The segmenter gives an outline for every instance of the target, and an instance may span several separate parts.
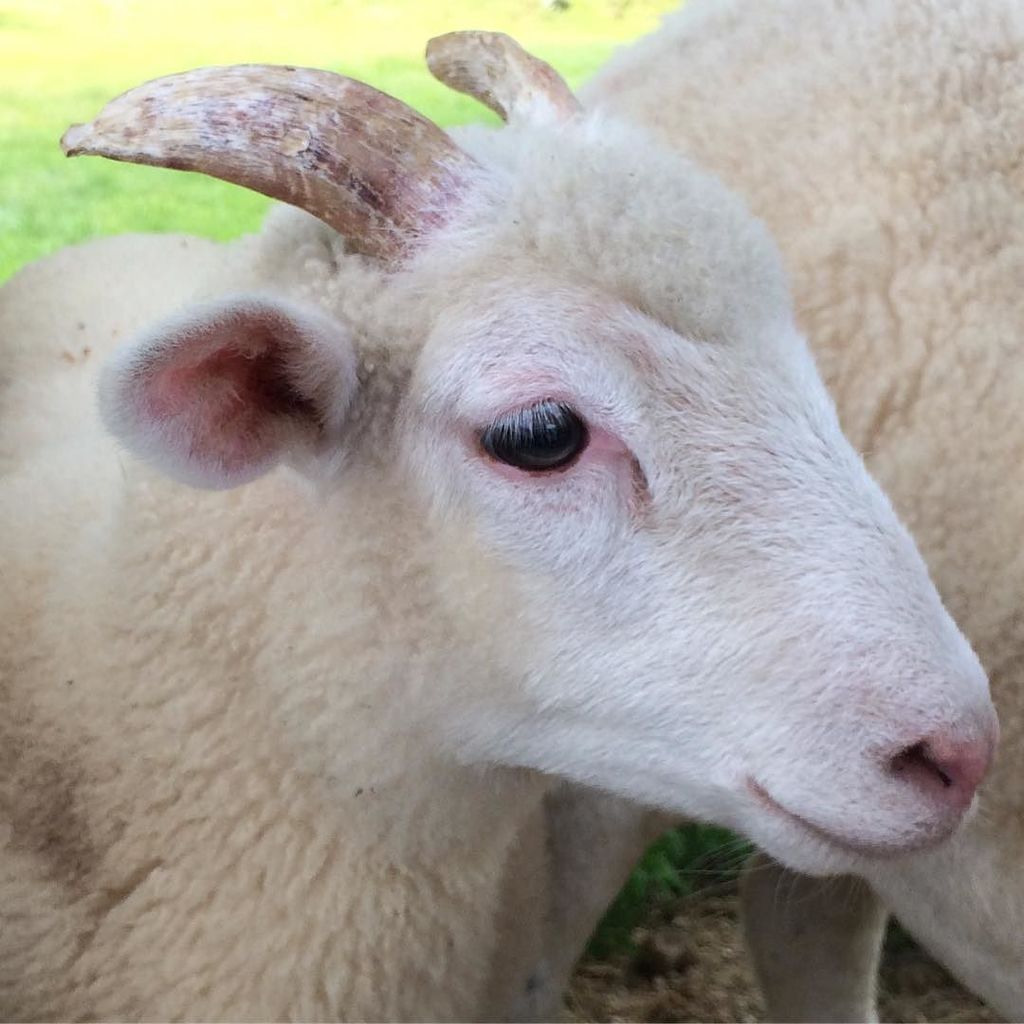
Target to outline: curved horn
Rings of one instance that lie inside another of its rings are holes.
[[[66,155],[99,155],[115,160],[195,171],[235,183],[306,210],[345,236],[362,252],[387,259],[397,258],[421,235],[444,220],[444,210],[463,189],[472,161],[440,128],[399,101],[360,82],[326,71],[273,65],[242,65],[198,69],[150,81],[112,100],[90,124],[70,126],[60,141]]]
[[[564,80],[551,66],[530,54],[506,34],[480,31],[450,32],[428,41],[426,59],[431,73],[449,87],[472,96],[495,112],[504,120],[526,116],[544,105],[561,119],[567,119],[579,113],[582,108]]]

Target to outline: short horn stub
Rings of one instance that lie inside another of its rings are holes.
[[[530,54],[507,34],[479,31],[461,31],[436,37],[428,43],[426,54],[429,69],[436,78],[453,89],[471,95],[505,120],[534,117],[540,111],[552,112],[562,121],[578,114],[582,108],[564,80],[550,65]]]
[[[112,100],[90,124],[71,126],[60,140],[66,155],[98,155],[121,161],[195,171],[237,184],[306,210],[343,234],[355,250],[390,261],[400,258],[420,236],[439,226],[463,189],[473,162],[441,129],[403,103],[363,83],[323,70],[269,65],[240,65],[198,69],[150,81]]]

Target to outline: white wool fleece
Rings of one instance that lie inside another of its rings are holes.
[[[946,788],[923,756],[905,776],[891,770],[900,755],[931,741],[987,759],[995,734],[985,675],[938,597],[911,539],[845,437],[793,317],[778,253],[764,226],[717,180],[641,130],[600,112],[557,126],[550,122],[464,135],[475,166],[405,266],[388,272],[303,214],[275,213],[257,236],[224,246],[140,238],[97,243],[29,268],[0,292],[0,340],[14,374],[3,392],[2,556],[13,585],[0,596],[0,678],[6,694],[0,749],[16,752],[0,781],[0,1016],[261,1019],[548,1018],[602,901],[566,914],[558,882],[581,857],[558,827],[580,808],[551,809],[565,782],[744,830],[787,864],[821,874],[944,840],[963,817],[974,785]],[[486,450],[487,428],[556,402],[580,421],[582,443],[557,470],[536,473]],[[594,884],[610,898],[649,822],[607,796],[582,833],[595,855]],[[91,407],[99,358],[108,359],[101,404],[117,443],[100,431]],[[168,466],[209,488],[195,491],[162,475]]]

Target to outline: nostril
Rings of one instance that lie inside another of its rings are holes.
[[[890,771],[919,789],[958,810],[966,808],[987,771],[992,755],[992,744],[986,741],[958,742],[942,736],[919,741],[898,752],[889,762]]]
[[[891,761],[890,768],[895,773],[928,778],[929,775],[945,788],[951,788],[954,783],[953,777],[938,763],[932,755],[929,745],[926,741],[920,741],[898,753]]]

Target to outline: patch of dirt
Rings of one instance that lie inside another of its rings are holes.
[[[585,961],[578,967],[567,1001],[568,1021],[631,1022],[754,1022],[764,1020],[764,1007],[746,954],[739,918],[738,899],[734,886],[715,890],[655,906],[646,920],[633,934],[635,949],[604,961]],[[888,949],[883,961],[880,983],[881,1021],[932,1022],[995,1022],[1000,1019],[915,945],[902,941],[896,949]]]

